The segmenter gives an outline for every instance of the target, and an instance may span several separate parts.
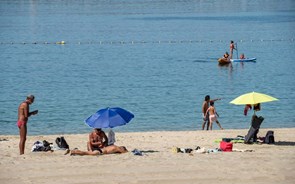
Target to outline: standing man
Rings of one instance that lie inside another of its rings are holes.
[[[232,59],[233,54],[233,50],[236,50],[234,43],[233,39],[232,41],[231,39],[230,46],[230,59]]]
[[[209,108],[209,104],[212,100],[212,102],[219,100],[221,100],[220,98],[216,99],[210,100],[210,96],[208,94],[207,96],[206,94],[205,99],[202,105],[202,111],[203,119],[202,130],[204,130],[205,126],[206,123],[207,125],[207,130],[209,130],[209,126],[210,122],[209,117],[209,113],[207,113],[207,109]]]
[[[31,105],[34,101],[35,97],[32,95],[28,95],[25,101],[20,104],[18,108],[18,118],[17,125],[19,129],[20,136],[20,140],[19,145],[20,155],[24,154],[25,145],[27,132],[27,126],[28,118],[32,115],[36,115],[38,112],[38,110],[37,110],[30,112],[29,111],[29,105]]]

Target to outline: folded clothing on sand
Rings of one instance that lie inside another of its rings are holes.
[[[33,145],[31,150],[32,152],[49,151],[51,150],[51,147],[52,143],[47,142],[49,141],[44,140],[43,142],[39,141],[36,141]]]
[[[201,149],[198,145],[195,149],[189,148],[183,148],[173,147],[172,150],[173,153],[190,153],[197,150]]]

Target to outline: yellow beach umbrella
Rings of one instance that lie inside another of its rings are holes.
[[[278,99],[265,94],[254,92],[250,92],[252,93],[247,93],[240,96],[231,101],[230,103],[237,105],[241,105],[250,104],[252,105],[260,103],[269,102],[278,100]]]

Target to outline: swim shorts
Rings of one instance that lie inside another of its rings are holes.
[[[21,128],[21,126],[26,125],[27,122],[23,121],[17,121],[17,124],[18,128]]]

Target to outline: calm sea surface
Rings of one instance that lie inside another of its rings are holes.
[[[262,109],[258,114],[265,118],[261,128],[288,127],[295,127],[295,74],[294,56],[295,52],[295,1],[291,0],[234,0],[217,1],[189,0],[158,0],[86,1],[56,0],[48,1],[2,0],[0,4],[0,62],[1,66],[0,79],[0,134],[19,134],[16,126],[18,105],[29,93],[36,96],[35,103],[30,106],[31,110],[39,109],[39,114],[30,118],[28,128],[29,134],[48,134],[85,133],[91,130],[83,121],[100,108],[120,106],[134,113],[135,117],[127,126],[117,127],[114,131],[151,131],[174,130],[201,130],[201,106],[205,95],[209,94],[213,98],[223,98],[215,104],[220,116],[219,121],[225,129],[249,128],[252,110],[247,117],[243,116],[243,106],[228,104],[232,100],[242,94],[254,91],[268,94],[277,97],[279,101],[262,104]],[[229,50],[230,39],[238,43],[238,53],[245,53],[246,57],[257,57],[257,63],[234,63],[230,66],[218,66],[217,59]],[[54,44],[63,40],[65,44]],[[215,123],[214,129],[218,128]]]

